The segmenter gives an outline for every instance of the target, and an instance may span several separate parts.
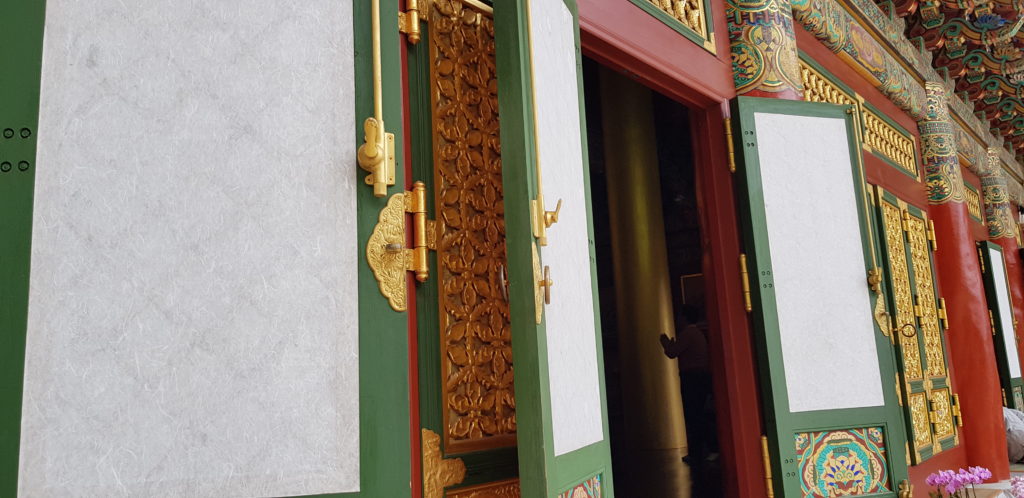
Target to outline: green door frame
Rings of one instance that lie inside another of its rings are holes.
[[[998,304],[997,290],[993,270],[993,263],[990,251],[996,251],[1004,258],[1002,246],[989,241],[978,241],[979,254],[982,259],[982,270],[987,301],[992,320],[991,324],[1001,385],[1003,392],[1005,405],[1019,410],[1024,410],[1024,380],[1021,376],[1015,377],[1011,376],[1009,358],[1007,352],[1005,340],[1007,333],[1002,324],[1002,318],[1003,312]],[[1002,262],[1005,284],[1008,293],[1010,289],[1005,258]],[[1014,336],[1014,343],[1018,341],[1016,331],[1012,330],[1008,332]],[[1012,303],[1011,296],[1006,295],[1007,302]]]
[[[504,175],[506,230],[515,370],[519,465],[522,495],[532,497],[551,497],[560,495],[593,476],[601,476],[601,496],[614,497],[610,452],[597,286],[593,286],[594,315],[604,439],[598,442],[564,455],[554,455],[547,347],[545,324],[535,322],[535,293],[534,252],[537,248],[530,221],[530,201],[538,194],[533,86],[528,11],[529,0],[500,0],[494,5],[500,111],[502,123],[501,134]],[[583,90],[578,14],[575,0],[561,0],[574,17],[578,87]],[[588,173],[584,171],[590,246],[591,274],[595,283],[593,230]],[[583,94],[579,91],[580,129],[585,130]],[[583,133],[583,152],[586,157],[586,137]]]
[[[888,337],[873,320],[885,404],[878,407],[790,413],[786,381],[784,377],[782,348],[777,317],[773,274],[757,144],[758,134],[754,120],[754,113],[762,113],[817,117],[837,118],[846,120],[854,188],[858,200],[857,211],[862,231],[861,237],[866,279],[876,260],[873,234],[867,209],[866,186],[857,127],[852,106],[751,97],[738,97],[732,101],[732,114],[738,154],[737,195],[741,206],[744,242],[750,266],[755,341],[758,346],[758,364],[761,375],[764,412],[774,489],[777,496],[800,496],[802,492],[794,444],[795,434],[835,429],[880,427],[884,429],[892,492],[874,496],[896,496],[897,483],[907,478],[907,463],[902,448],[905,443],[904,427],[894,384],[884,380],[895,378],[895,361]]]

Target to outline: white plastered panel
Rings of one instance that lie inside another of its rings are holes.
[[[149,0],[144,2],[52,0],[47,2],[34,218],[28,339],[19,487],[21,496],[168,497],[285,496],[359,490],[357,266],[351,0],[312,0],[300,3],[265,0]]]
[[[1000,317],[1000,323],[1003,334],[1004,345],[1011,377],[1016,379],[1022,375],[1018,352],[1016,344],[1013,311],[1011,306],[1003,255],[999,250],[988,248],[992,269],[992,276],[996,290],[997,304]]]
[[[552,267],[552,303],[546,307],[546,332],[554,446],[554,455],[561,455],[603,440],[603,423],[599,383],[587,208],[585,192],[574,18],[561,0],[531,0],[529,4],[530,31],[538,162],[543,174],[544,194],[550,210],[560,198],[563,202],[559,222],[548,229],[548,245],[541,250],[543,264]]]
[[[791,412],[879,406],[884,403],[866,276],[846,125],[843,119],[763,113],[755,113],[761,175],[785,377]],[[842,373],[842,389],[837,388],[835,373]]]

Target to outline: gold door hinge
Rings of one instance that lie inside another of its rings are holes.
[[[752,312],[752,306],[751,291],[748,268],[747,265],[747,258],[745,254],[741,253],[739,257],[740,272],[745,311],[749,313]]]
[[[413,190],[393,195],[379,214],[378,221],[368,241],[366,252],[367,259],[381,292],[395,311],[405,311],[407,307],[407,284],[405,276],[407,271],[413,271],[418,282],[425,282],[429,277],[427,250],[436,248],[437,224],[426,218],[426,188],[422,182],[415,182]],[[405,247],[407,236],[405,218],[406,213],[412,214],[413,243],[411,248]]]
[[[979,247],[977,250],[978,254],[979,262],[982,274],[986,272],[985,264],[982,249]]]
[[[903,209],[902,212],[901,227],[904,232],[909,232],[910,229],[909,224],[909,220],[910,216],[909,213],[906,209]]]
[[[918,296],[914,295],[913,298],[913,310],[915,317],[919,318],[923,318],[923,310],[920,304]]]
[[[728,165],[731,173],[736,173],[735,152],[735,146],[733,140],[733,135],[730,116],[723,119],[724,121],[725,133],[728,156]]]
[[[939,416],[937,408],[937,403],[935,399],[928,399],[928,417],[933,435],[936,431],[936,428],[939,422]]]
[[[988,313],[989,319],[991,332],[994,337],[996,334],[996,330],[994,318],[992,311],[989,308]]]
[[[956,422],[957,427],[963,427],[963,421],[959,398],[958,394],[952,394],[953,402],[951,408],[952,414]]]
[[[407,11],[398,13],[398,21],[399,31],[407,35],[408,42],[414,45],[418,43],[421,39],[420,20],[427,20],[427,15],[430,11],[431,4],[431,0],[406,0]]]
[[[928,219],[927,237],[931,244],[932,251],[937,251],[937,241],[935,227],[932,219]]]
[[[945,299],[940,297],[939,302],[939,307],[937,311],[938,317],[941,321],[944,329],[949,330],[949,323],[948,316]]]
[[[761,441],[763,465],[765,476],[765,485],[766,493],[768,498],[774,498],[774,492],[771,461],[767,437],[762,434]]]

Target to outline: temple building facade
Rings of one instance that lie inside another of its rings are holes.
[[[0,497],[228,497],[505,498],[930,496],[929,474],[984,466],[997,484],[1012,477],[1004,410],[1024,410],[1020,321],[1024,319],[1024,5],[1008,0],[266,0],[22,1],[0,2]]]

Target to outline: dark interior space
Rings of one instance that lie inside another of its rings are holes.
[[[707,340],[708,329],[705,310],[699,207],[690,121],[686,107],[655,92],[651,92],[656,145],[657,166],[650,169],[659,176],[668,272],[671,288],[675,338],[661,337],[662,349],[656,352],[678,360],[688,454],[680,464],[689,467],[690,496],[701,497],[723,496]],[[608,409],[615,485],[621,496],[636,496],[638,476],[630,462],[630,443],[624,413],[621,349],[613,255],[612,218],[609,214],[609,189],[620,185],[610,185],[606,166],[605,131],[603,123],[600,64],[586,57],[583,63],[592,203],[600,299]]]

